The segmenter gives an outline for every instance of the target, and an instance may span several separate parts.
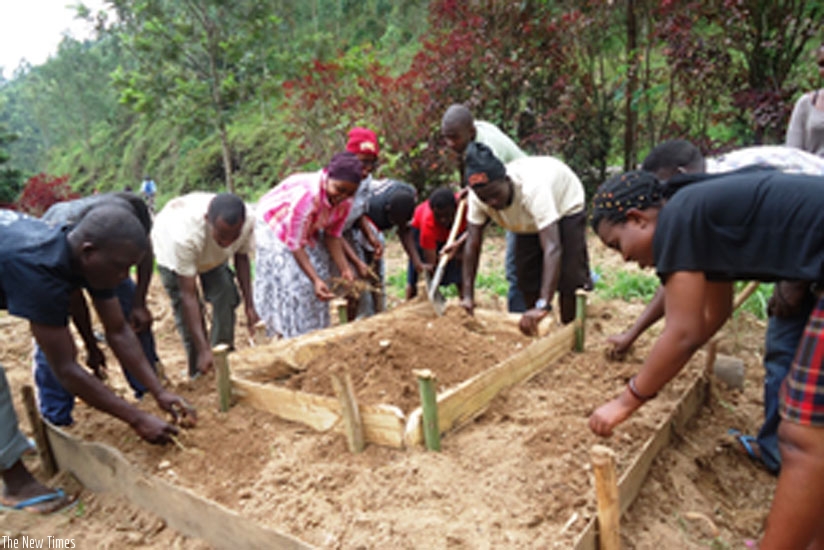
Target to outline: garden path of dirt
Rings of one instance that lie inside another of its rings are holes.
[[[240,405],[225,414],[216,413],[213,382],[205,378],[190,382],[183,379],[185,360],[163,290],[154,282],[149,301],[155,315],[159,351],[175,389],[199,406],[199,426],[182,434],[185,451],[175,446],[155,447],[141,442],[128,427],[78,403],[73,433],[118,447],[128,459],[161,477],[194,490],[264,524],[323,548],[568,548],[595,508],[589,468],[589,450],[594,443],[605,443],[617,451],[619,472],[626,467],[703,365],[701,352],[656,400],[645,406],[609,440],[600,440],[586,428],[587,416],[602,402],[618,392],[637,369],[653,338],[644,337],[628,359],[619,364],[604,359],[605,337],[626,328],[643,308],[643,304],[593,300],[590,305],[586,353],[569,355],[528,382],[501,394],[479,419],[444,438],[442,453],[426,453],[420,449],[398,450],[369,445],[362,455],[348,454],[342,434],[319,432]],[[744,390],[728,390],[717,384],[712,399],[682,438],[655,461],[651,475],[621,526],[624,548],[742,548],[761,531],[776,481],[737,452],[726,434],[731,426],[753,434],[761,419],[761,397],[763,324],[743,314],[726,328],[720,350],[741,357],[748,367]],[[416,390],[408,372],[462,355],[454,380],[441,373],[438,380],[444,387],[498,361],[529,342],[524,338],[474,332],[459,312],[451,313],[431,327],[437,336],[428,340],[420,322],[392,327],[390,335],[376,333],[332,353],[336,363],[382,357],[384,367],[364,366],[355,378],[355,387],[408,411],[416,402]],[[205,543],[178,534],[156,517],[114,496],[80,492],[81,505],[71,511],[46,518],[0,511],[0,535],[73,538],[78,548],[206,548]],[[17,410],[22,412],[16,390],[30,379],[30,338],[25,322],[0,316],[1,361],[15,392]],[[592,239],[590,251],[601,272],[626,266]],[[327,394],[327,377],[316,374],[296,377],[286,384]],[[484,270],[500,269],[502,238],[487,239]],[[413,335],[421,353],[412,364],[398,343]],[[402,267],[400,247],[390,241],[388,274]],[[110,367],[116,390],[128,397],[119,373]],[[492,308],[502,300],[485,296],[483,304]],[[381,350],[380,340],[390,340],[391,355]],[[246,346],[243,327],[238,332],[238,347]],[[64,475],[54,483],[73,485]],[[36,471],[36,460],[26,459]]]

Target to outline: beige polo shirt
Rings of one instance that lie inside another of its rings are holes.
[[[246,217],[240,237],[228,247],[222,248],[213,239],[206,219],[209,203],[215,197],[215,193],[194,192],[171,200],[164,207],[155,217],[151,237],[157,264],[183,276],[193,276],[210,270],[224,263],[237,253],[249,254],[254,247],[253,238],[254,216],[251,206],[246,205]]]
[[[532,234],[536,233],[563,217],[583,211],[585,206],[585,196],[583,186],[576,174],[563,162],[553,157],[545,156],[535,156],[517,159],[505,165],[506,171],[513,184],[513,199],[510,205],[502,210],[495,210],[481,201],[470,188],[468,208],[468,221],[473,224],[482,225],[490,218],[503,228],[517,233]]]

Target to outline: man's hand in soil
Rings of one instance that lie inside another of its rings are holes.
[[[607,343],[611,345],[607,350],[607,355],[608,359],[615,361],[623,360],[629,350],[635,339],[633,337],[630,330],[628,330],[619,334],[608,337]]]
[[[133,307],[128,320],[131,327],[136,333],[140,333],[150,329],[152,322],[152,316],[146,307]]]
[[[98,346],[96,344],[89,347],[87,351],[86,365],[91,369],[95,377],[104,382],[108,377],[105,360],[105,356]]]
[[[260,322],[260,318],[254,307],[246,308],[247,327],[248,333],[249,331],[250,338],[254,339],[256,328],[255,330],[256,325]]]
[[[538,335],[538,325],[543,318],[549,313],[546,310],[534,308],[525,312],[521,317],[519,324],[519,328],[524,335],[529,336],[534,336]]]
[[[159,407],[170,414],[171,414],[176,424],[187,428],[194,427],[197,422],[197,416],[196,409],[180,396],[168,391],[164,390],[154,397]]]
[[[171,436],[175,435],[179,432],[177,427],[155,416],[140,410],[137,417],[131,424],[132,428],[145,440],[150,443],[157,444],[165,444],[171,441]]]
[[[596,435],[607,437],[611,436],[614,428],[626,419],[644,403],[633,396],[631,392],[627,389],[621,395],[598,408],[589,418],[589,427]]]
[[[207,348],[199,353],[197,359],[197,367],[198,371],[202,374],[206,374],[212,370],[214,365],[214,360],[212,350]]]

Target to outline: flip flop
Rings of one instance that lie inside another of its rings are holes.
[[[760,454],[754,449],[753,444],[757,444],[757,439],[755,436],[743,434],[738,430],[734,429],[729,429],[728,434],[734,437],[739,444],[743,447],[749,457],[753,460],[763,464]]]
[[[37,508],[37,505],[49,502],[66,499],[67,497],[62,489],[58,489],[52,492],[26,499],[15,504],[5,504],[0,501],[0,510],[7,511],[24,511],[36,514],[48,515],[60,511],[62,511],[75,505],[77,501],[73,498],[65,502],[64,505],[52,510],[46,511],[42,511]]]

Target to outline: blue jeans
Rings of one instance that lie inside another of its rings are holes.
[[[763,462],[770,471],[778,473],[781,466],[781,457],[779,452],[777,432],[780,420],[779,411],[779,390],[790,369],[799,342],[802,336],[813,304],[796,316],[782,318],[771,316],[768,321],[768,326],[765,341],[764,365],[765,369],[764,388],[764,409],[765,419],[756,439]]]
[[[508,285],[508,293],[507,297],[508,305],[508,311],[518,313],[525,312],[527,308],[524,297],[521,291],[518,287],[518,282],[515,258],[515,248],[516,234],[510,231],[506,231],[505,275]]]
[[[35,342],[34,353],[34,377],[37,390],[39,407],[42,416],[53,424],[60,426],[69,425],[73,423],[72,413],[75,399],[74,395],[65,389],[54,374],[41,348]],[[114,290],[123,311],[124,317],[128,318],[132,309],[135,290],[135,285],[131,278],[127,278]],[[155,342],[151,330],[146,331],[136,334],[145,356],[154,370],[158,358],[155,346]],[[123,367],[124,374],[134,393],[135,397],[139,399],[146,393],[146,388]]]

